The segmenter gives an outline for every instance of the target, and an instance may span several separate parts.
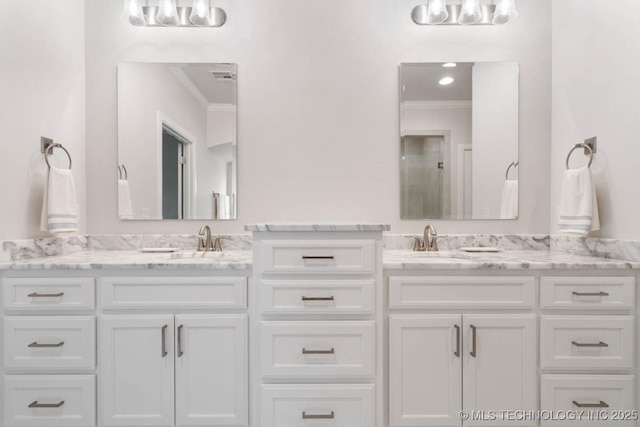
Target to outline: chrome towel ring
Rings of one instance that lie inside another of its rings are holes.
[[[519,162],[511,162],[511,163],[508,167],[506,171],[506,180],[509,180],[509,173],[511,168],[513,167],[517,167],[519,166]]]
[[[52,143],[47,146],[44,153],[45,155],[45,160],[47,164],[48,167],[51,168],[51,164],[49,162],[48,157],[51,153],[52,155],[52,150],[55,148],[61,148],[66,154],[69,160],[69,165],[68,169],[72,169],[72,159],[67,149],[60,144],[56,143]]]
[[[118,165],[119,179],[122,180],[128,180],[128,173],[126,168],[124,164],[122,165]]]
[[[590,157],[588,165],[589,168],[592,164],[594,155],[592,148],[588,145],[583,143],[579,143],[574,146],[570,151],[567,156],[566,161],[566,169],[568,170],[570,169],[569,165],[569,161],[572,154],[575,150],[579,148],[583,148],[589,152],[590,156]]]

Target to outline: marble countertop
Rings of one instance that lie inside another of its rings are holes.
[[[414,252],[403,250],[384,250],[383,267],[387,269],[437,269],[452,270],[483,269],[508,270],[537,269],[541,270],[556,269],[616,269],[621,270],[640,269],[640,263],[627,261],[540,250],[509,250],[493,253],[470,253],[454,250],[435,252]],[[252,269],[252,252],[247,250],[229,250],[222,253],[200,253],[192,251],[181,251],[173,253],[144,253],[133,250],[85,250],[62,255],[0,263],[0,269],[21,270],[84,270],[103,269],[107,270],[140,269],[154,270],[171,269],[224,270],[222,269],[247,270]]]
[[[85,250],[62,255],[0,263],[0,269],[21,270],[82,270],[105,269],[113,270],[136,269],[184,269],[215,270],[231,269],[236,270],[248,270],[252,268],[252,251],[231,250],[220,253],[187,251],[180,251],[173,253],[145,253],[134,250]]]
[[[282,232],[291,231],[295,232],[314,231],[390,231],[390,224],[373,223],[327,222],[275,222],[269,223],[249,224],[245,225],[245,231],[267,231]]]
[[[564,269],[617,269],[621,270],[634,269],[640,269],[640,262],[636,262],[557,252],[541,250],[508,250],[497,252],[473,253],[456,250],[435,252],[415,252],[396,250],[384,251],[383,262],[384,269],[457,269],[461,270],[472,269],[494,269],[498,270],[507,269],[514,270],[529,269],[533,270]]]

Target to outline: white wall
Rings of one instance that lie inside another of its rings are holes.
[[[121,61],[237,62],[239,69],[238,92],[238,221],[215,223],[214,232],[242,233],[244,223],[269,220],[354,220],[390,222],[395,233],[421,231],[425,221],[400,221],[399,180],[398,65],[403,62],[446,61],[515,61],[521,64],[521,188],[523,213],[518,221],[466,222],[433,221],[442,233],[459,232],[546,233],[549,227],[550,51],[551,0],[518,1],[520,16],[513,24],[501,27],[421,27],[412,23],[410,13],[416,2],[405,0],[383,0],[364,3],[360,0],[327,0],[320,2],[289,0],[220,0],[215,3],[226,9],[230,21],[220,29],[136,28],[120,22],[122,1],[89,1],[86,5],[87,131],[87,156],[93,167],[86,176],[90,189],[88,204],[90,233],[174,233],[196,231],[199,223],[153,222],[120,222],[116,214],[116,183],[112,172],[117,160],[117,140],[115,66]]]
[[[640,240],[640,223],[638,219],[640,204],[638,185],[640,181],[640,126],[638,101],[640,97],[640,27],[638,23],[640,4],[637,0],[617,0],[605,2],[594,0],[564,0],[553,2],[553,122],[551,216],[552,232],[557,232],[557,206],[559,202],[559,188],[567,154],[573,145],[593,136],[598,136],[598,148],[592,167],[599,204],[601,231],[592,235],[610,238]],[[587,159],[576,149],[572,158],[572,166],[584,164]],[[617,12],[613,16],[608,10]]]
[[[45,235],[39,229],[44,180],[47,168],[40,150],[40,136],[47,136],[64,145],[73,156],[73,174],[75,179],[81,232],[85,229],[85,110],[83,0],[54,1],[44,0],[4,0],[0,17],[0,80],[3,84],[0,99],[0,197],[2,209],[0,215],[0,240],[37,237]],[[66,155],[56,155],[59,165],[66,164]]]
[[[514,63],[476,63],[473,67],[473,171],[473,218],[499,218],[501,211],[501,201],[507,167],[513,162],[518,161],[518,74],[518,65]],[[510,171],[510,178],[517,179],[520,167]]]

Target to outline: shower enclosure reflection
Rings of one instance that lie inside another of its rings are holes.
[[[518,94],[519,66],[513,62],[471,63],[410,63],[400,65],[400,129],[401,219],[517,219],[517,197],[502,198],[506,187],[505,173],[510,164],[518,161]],[[517,170],[511,170],[510,181],[517,181]],[[513,205],[505,209],[504,203]]]
[[[119,215],[121,219],[235,219],[237,192],[236,174],[237,166],[236,114],[237,68],[235,64],[219,63],[202,64],[166,63],[121,63],[118,67],[118,163],[125,166],[128,172],[126,179],[119,179]]]

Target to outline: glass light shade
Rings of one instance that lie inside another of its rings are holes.
[[[175,26],[179,25],[179,19],[177,9],[176,0],[160,0],[157,14],[156,18],[159,23],[166,26]]]
[[[189,18],[192,24],[199,26],[210,26],[212,23],[212,21],[209,4],[209,0],[194,0],[193,3],[191,14]]]
[[[143,11],[142,6],[142,0],[125,0],[123,12],[121,17],[123,21],[135,26],[146,26],[146,22]]]
[[[480,0],[463,0],[460,14],[458,19],[458,23],[462,25],[472,25],[478,23],[482,18],[482,12],[480,6]]]
[[[518,14],[515,4],[515,0],[497,0],[495,12],[492,21],[493,25],[502,25],[511,22],[517,18]]]
[[[427,13],[427,24],[432,25],[440,24],[446,21],[448,17],[448,13],[445,0],[430,0]]]

